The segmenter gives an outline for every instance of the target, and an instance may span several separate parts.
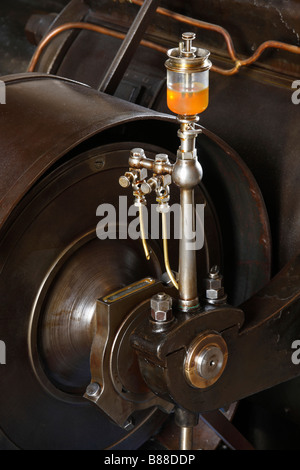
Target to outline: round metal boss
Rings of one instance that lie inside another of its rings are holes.
[[[206,388],[214,384],[222,375],[226,366],[228,357],[228,351],[226,343],[220,335],[216,333],[209,333],[205,334],[202,334],[195,339],[189,348],[186,357],[184,368],[186,378],[189,384],[196,388]]]

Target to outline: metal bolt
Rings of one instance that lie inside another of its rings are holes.
[[[214,266],[210,269],[209,276],[212,280],[213,279],[218,278],[220,275],[220,270],[218,266],[216,265]]]
[[[216,300],[220,300],[224,298],[225,296],[225,290],[222,286],[222,288],[216,289],[207,290],[206,293],[206,298],[213,301]]]
[[[94,382],[89,385],[86,390],[86,395],[90,397],[90,398],[94,398],[99,395],[101,391],[101,387],[98,383]]]
[[[208,302],[213,304],[218,303],[226,302],[227,298],[223,284],[223,277],[220,273],[220,270],[218,266],[213,266],[210,270],[207,280],[206,278],[205,280],[206,298]]]
[[[134,428],[134,423],[133,419],[129,418],[126,422],[123,427],[125,431],[126,430],[128,432],[132,431]]]
[[[151,302],[151,317],[154,321],[159,322],[166,322],[172,320],[173,316],[172,311],[172,298],[168,295],[162,292],[152,297]]]
[[[126,188],[128,188],[129,187],[131,183],[130,179],[126,176],[121,176],[119,179],[119,183],[121,187]]]
[[[150,178],[146,183],[146,181],[142,183],[141,187],[141,191],[145,194],[149,194],[154,190],[155,190],[158,185],[158,180],[155,178]]]

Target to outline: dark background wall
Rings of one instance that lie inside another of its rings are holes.
[[[30,16],[36,13],[60,12],[63,7],[68,3],[68,0],[1,0],[0,7],[0,76],[13,73],[26,71],[28,63],[35,49],[26,39],[25,30],[25,26]]]

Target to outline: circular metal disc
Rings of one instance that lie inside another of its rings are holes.
[[[117,239],[99,240],[95,234],[99,219],[96,214],[97,208],[104,203],[119,208],[120,196],[127,197],[131,204],[131,194],[119,186],[118,179],[128,167],[129,149],[139,146],[135,143],[122,143],[96,149],[74,158],[49,174],[27,194],[1,238],[1,259],[0,292],[2,300],[1,333],[8,350],[7,365],[1,376],[0,390],[1,398],[0,409],[1,425],[6,435],[14,441],[17,447],[24,449],[74,449],[137,448],[159,428],[166,416],[156,410],[140,411],[135,417],[136,427],[128,433],[110,422],[104,414],[81,396],[89,383],[89,354],[94,331],[94,308],[97,299],[146,276],[159,277],[163,274],[162,249],[158,240],[149,240],[152,253],[151,263],[145,260],[141,240]],[[211,235],[211,248],[207,245],[199,255],[200,276],[204,276],[209,258],[219,261],[218,233],[212,213],[208,208],[207,226]],[[173,269],[177,267],[177,240],[170,240],[170,257]],[[152,148],[146,144],[145,149],[150,159],[159,151],[165,153],[164,149]],[[206,198],[199,187],[196,197],[199,202],[206,203]],[[174,190],[174,202],[178,201],[179,194]]]

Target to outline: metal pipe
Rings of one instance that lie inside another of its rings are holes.
[[[149,262],[150,258],[150,255],[148,247],[146,240],[145,231],[143,214],[143,210],[144,206],[141,204],[139,207],[140,228],[142,242],[146,258]]]
[[[59,35],[67,31],[74,30],[85,30],[109,36],[123,40],[127,36],[123,33],[120,33],[116,31],[90,23],[78,22],[71,22],[62,25],[49,32],[40,43],[37,48],[32,58],[27,70],[29,72],[34,72],[36,68],[42,54],[51,41]],[[152,49],[162,53],[165,53],[167,49],[159,45],[145,40],[141,40],[141,45]]]
[[[136,159],[132,156],[129,160],[129,164],[130,168],[144,168],[148,170],[153,171],[154,174],[159,175],[164,174],[168,174],[172,175],[174,165],[169,163],[165,163],[157,162],[148,158]]]
[[[200,132],[200,129],[196,129],[195,125],[199,119],[197,116],[192,116],[188,118],[187,116],[183,117],[179,117],[180,125],[180,129],[178,133],[181,143],[180,149],[182,154],[182,159],[189,158],[187,159],[195,158],[195,155],[190,155],[186,156],[186,154],[194,154],[196,147],[196,139]]]
[[[194,189],[180,189],[181,201],[181,229],[180,249],[179,272],[179,292],[181,307],[185,309],[196,307],[199,303],[198,295],[197,282],[196,254],[195,247],[196,238],[195,227],[194,193]]]
[[[163,239],[164,257],[166,270],[169,277],[172,283],[177,290],[179,289],[179,286],[174,276],[170,266],[168,251],[168,241],[167,226],[167,222],[166,213],[162,212],[162,229]]]
[[[180,442],[179,444],[180,450],[193,450],[193,427],[180,427]]]
[[[165,9],[164,14],[179,21],[201,28],[217,32],[224,36],[230,56],[235,63],[233,68],[227,70],[213,65],[211,70],[225,76],[230,76],[238,73],[241,67],[250,65],[257,61],[265,50],[270,48],[281,49],[287,52],[296,54],[300,54],[300,47],[293,45],[271,40],[261,44],[253,55],[247,59],[239,60],[236,56],[231,38],[226,30],[220,26],[207,23],[180,15]],[[74,29],[88,30],[124,40],[126,35],[113,30],[90,23],[78,22],[64,24],[51,31],[45,37],[38,46],[32,58],[27,70],[29,72],[34,72],[41,56],[44,50],[53,39],[64,32]],[[141,45],[163,53],[167,53],[167,48],[146,40],[142,40]],[[132,0],[132,3],[140,4],[143,2]],[[163,9],[158,9],[157,12],[163,14]]]
[[[160,8],[156,9],[158,14],[165,16],[179,22],[210,31],[212,31],[222,35],[226,43],[228,52],[230,57],[234,63],[234,67],[228,70],[213,66],[211,70],[225,76],[229,76],[237,74],[241,67],[250,65],[257,61],[265,50],[270,48],[273,49],[279,49],[296,54],[300,54],[300,47],[278,41],[269,40],[260,45],[251,57],[243,60],[238,58],[235,49],[233,41],[228,31],[219,25],[212,24],[180,14],[164,8]],[[132,3],[140,6],[143,4],[143,0],[131,0]]]

